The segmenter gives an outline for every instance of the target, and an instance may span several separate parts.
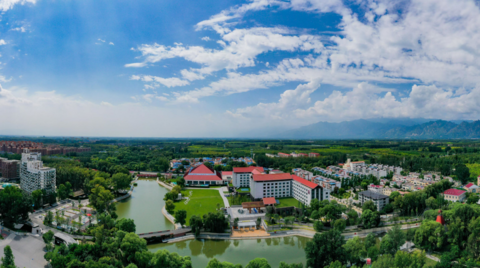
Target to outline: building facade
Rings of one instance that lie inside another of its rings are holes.
[[[262,167],[250,166],[248,167],[235,167],[233,168],[232,177],[232,183],[235,188],[250,187],[250,181],[252,174],[260,174],[264,173],[264,169]]]
[[[217,171],[211,169],[203,164],[198,166],[190,168],[185,174],[184,178],[187,184],[192,185],[224,185],[225,183],[222,178],[221,174]]]
[[[320,200],[324,200],[323,190],[324,189],[317,184],[310,181],[304,179],[295,175],[292,175],[292,196],[299,201],[308,206],[312,200],[315,199]]]
[[[373,201],[373,202],[377,208],[377,211],[381,211],[385,205],[386,206],[389,202],[389,197],[385,195],[367,190],[367,191],[360,192],[358,195],[358,198],[362,205],[362,207],[364,203],[368,201]]]
[[[442,193],[442,194],[445,200],[447,200],[453,202],[462,202],[466,197],[466,191],[455,189],[449,189]]]
[[[56,183],[56,169],[43,166],[43,162],[41,160],[41,153],[36,152],[32,153],[26,148],[22,154],[20,170],[20,185],[22,189],[26,192],[30,194],[36,190],[44,190],[48,193],[54,192]]]
[[[8,179],[16,179],[20,178],[20,161],[18,160],[9,160],[1,157],[0,162],[0,171],[2,175],[3,178]]]

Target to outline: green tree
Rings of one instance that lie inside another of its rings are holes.
[[[170,200],[168,200],[165,202],[166,206],[165,204],[165,209],[166,209],[168,213],[173,214],[174,208],[175,210],[175,205],[173,201],[169,199]]]
[[[444,243],[444,239],[445,235],[444,227],[438,222],[429,220],[424,220],[416,232],[414,240],[416,245],[423,248],[430,250],[434,250],[442,247]]]
[[[120,245],[120,247],[124,255],[125,260],[129,263],[133,262],[135,258],[135,253],[138,252],[147,250],[147,243],[145,239],[139,237],[137,234],[133,233],[127,233],[123,239]]]
[[[358,213],[354,210],[353,209],[351,210],[347,213],[348,219],[348,225],[356,225],[358,221]]]
[[[366,237],[364,242],[365,244],[365,249],[369,249],[370,247],[375,246],[376,242],[376,239],[374,234],[373,233],[369,233]]]
[[[177,185],[181,187],[181,188],[185,187],[186,182],[184,178],[185,177],[181,177],[177,179]]]
[[[89,197],[90,204],[96,209],[98,213],[102,213],[107,210],[109,204],[114,198],[113,194],[108,190],[106,190],[103,186],[99,185],[98,185],[93,188]]]
[[[52,212],[50,211],[48,211],[45,216],[43,223],[46,225],[51,225],[53,221],[54,217]]]
[[[190,219],[189,220],[189,224],[193,233],[197,236],[200,234],[201,228],[203,228],[203,223],[202,218],[196,215],[192,215]]]
[[[57,190],[57,193],[60,200],[63,200],[67,198],[68,196],[68,194],[66,186],[64,184],[60,184]]]
[[[366,210],[377,211],[377,207],[374,203],[374,202],[370,200],[366,202],[365,202],[362,207],[363,212],[364,211]]]
[[[128,233],[135,233],[136,231],[136,226],[133,219],[123,218],[116,222],[116,227],[120,230],[124,231]]]
[[[242,268],[242,266],[238,264],[236,265],[233,264],[228,262],[221,262],[215,258],[214,258],[210,260],[206,268]]]
[[[331,230],[329,231],[315,234],[313,239],[307,243],[305,250],[306,254],[307,262],[307,267],[316,268],[322,268],[328,265],[332,262],[336,260],[340,261],[341,263],[345,263],[346,259],[346,254],[345,250],[343,246],[345,242],[344,238],[339,231],[335,230]]]
[[[387,254],[380,256],[376,261],[372,263],[371,267],[374,268],[392,268],[394,262],[394,258],[390,254]]]
[[[406,236],[404,232],[401,229],[400,225],[396,225],[388,231],[387,234],[391,240],[392,248],[391,255],[395,254],[406,241]]]
[[[339,230],[337,231],[343,232],[345,230],[346,226],[346,221],[343,219],[337,219],[334,223],[334,229]]]
[[[359,264],[363,258],[366,254],[365,246],[362,240],[357,236],[356,235],[353,239],[349,239],[344,246],[344,247],[346,251],[346,255],[349,261],[353,264]]]
[[[468,237],[467,242],[467,250],[473,258],[478,259],[480,256],[480,216],[475,219],[476,218],[472,218],[472,219],[468,225],[468,230],[470,234]]]
[[[475,204],[480,200],[480,196],[474,194],[470,194],[468,198],[467,199],[467,204]]]
[[[34,204],[35,209],[37,209],[41,207],[43,205],[42,202],[43,193],[42,190],[36,190],[31,193],[32,200]]]
[[[303,268],[303,264],[301,263],[296,263],[288,264],[282,261],[281,263],[280,261],[279,268]]]
[[[16,268],[14,261],[14,258],[12,250],[10,246],[8,244],[4,249],[4,257],[1,258],[2,263],[0,267],[1,268]],[[12,187],[8,187],[6,188],[10,188]]]
[[[364,228],[367,229],[377,227],[380,222],[380,216],[378,212],[377,211],[373,211],[366,209],[368,210],[363,210],[363,213],[361,217],[361,221],[363,225]]]
[[[331,264],[325,267],[327,268],[346,268],[346,265],[344,265],[340,262],[339,261],[335,261],[331,263],[329,263]]]
[[[42,237],[45,243],[48,244],[53,242],[54,237],[54,233],[50,230],[49,231],[43,234]]]
[[[268,262],[265,258],[256,258],[252,260],[244,267],[247,268],[271,268],[271,267]]]
[[[126,189],[126,188],[130,187],[131,181],[132,181],[132,177],[128,174],[129,175],[122,173],[117,173],[112,176],[111,180],[113,184],[114,188],[114,190],[118,192],[120,190]]]
[[[315,221],[314,224],[314,230],[317,232],[321,232],[323,229],[323,223],[320,221]]]
[[[466,184],[467,183],[470,176],[470,172],[468,168],[465,164],[458,164],[455,168],[455,174],[457,177],[462,183],[462,184]]]
[[[175,223],[179,223],[181,226],[182,228],[185,225],[187,216],[187,211],[185,210],[177,210],[174,215],[175,219]]]
[[[23,194],[21,190],[16,187],[7,187],[2,191],[0,191],[0,219],[5,226],[10,227],[17,223],[28,220],[28,212],[32,212],[32,202],[28,196]]]

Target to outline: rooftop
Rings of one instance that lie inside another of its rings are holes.
[[[278,174],[253,174],[253,180],[256,181],[273,181],[288,180],[292,179],[292,175],[288,173],[280,173]]]
[[[292,178],[296,181],[312,189],[314,189],[318,187],[319,187],[319,185],[315,183],[304,179],[298,176],[294,175],[292,175]]]
[[[367,190],[367,191],[360,192],[359,195],[364,195],[362,196],[368,197],[375,200],[379,199],[383,199],[388,198],[388,196],[374,192],[370,191]]]
[[[262,167],[252,166],[248,166],[250,167],[235,167],[233,168],[233,172],[238,173],[252,173],[255,169],[259,171],[260,172],[264,172],[264,168]]]
[[[276,204],[276,201],[274,197],[266,197],[268,198],[263,198],[263,201],[264,205],[271,205]]]
[[[449,195],[459,196],[465,193],[466,191],[455,189],[449,189],[447,190],[442,194]]]

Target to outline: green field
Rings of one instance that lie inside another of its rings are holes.
[[[202,216],[210,212],[215,212],[219,203],[222,208],[224,206],[223,199],[221,198],[218,190],[192,190],[188,190],[182,191],[182,195],[190,198],[188,204],[185,204],[185,199],[179,202],[175,202],[175,210],[179,210],[182,209],[187,211],[187,226],[192,215],[197,215]],[[190,192],[193,194],[190,196]]]
[[[294,198],[279,198],[276,200],[280,201],[280,204],[278,204],[275,206],[279,208],[286,207],[290,207],[292,206],[299,207],[299,201]]]

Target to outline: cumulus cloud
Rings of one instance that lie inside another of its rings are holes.
[[[5,40],[4,39],[0,39],[0,45],[6,45],[7,44]]]
[[[18,4],[23,5],[28,3],[33,4],[37,3],[36,2],[36,0],[0,0],[0,10],[4,12],[8,10],[13,8],[14,6]]]

